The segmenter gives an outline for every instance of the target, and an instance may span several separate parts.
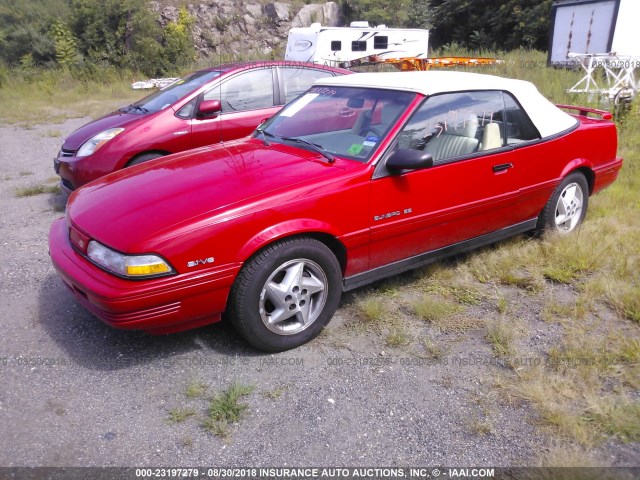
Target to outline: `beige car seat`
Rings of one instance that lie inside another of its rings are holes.
[[[476,115],[471,114],[465,119],[460,121],[453,125],[448,125],[447,128],[435,133],[433,138],[425,144],[424,151],[432,154],[434,165],[444,163],[447,159],[462,156],[477,151],[479,145],[479,141],[476,137],[478,126],[478,120]]]

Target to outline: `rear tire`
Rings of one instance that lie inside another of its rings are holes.
[[[164,154],[158,153],[145,153],[147,154],[142,154],[137,156],[130,161],[127,165],[127,167],[128,167],[140,164],[151,160],[157,158],[165,156]]]
[[[567,234],[573,232],[583,221],[587,211],[589,196],[589,187],[585,176],[579,172],[574,172],[563,179],[556,189],[539,216],[536,231],[538,235],[547,232],[556,232],[562,234]]]
[[[231,290],[229,301],[229,317],[236,330],[250,343],[258,349],[266,351],[283,351],[297,347],[316,337],[330,320],[337,309],[342,291],[342,276],[339,262],[329,248],[320,241],[309,238],[290,238],[278,242],[263,249],[248,260],[241,270]]]

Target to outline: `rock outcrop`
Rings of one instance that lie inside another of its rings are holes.
[[[234,0],[208,0],[198,3],[188,4],[187,8],[194,20],[192,33],[195,47],[201,57],[217,57],[222,61],[232,61],[256,58],[266,58],[283,59],[289,29],[293,27],[302,27],[318,22],[325,26],[339,26],[342,20],[342,11],[336,2],[329,2],[322,4],[306,4],[296,12],[289,3],[277,2],[260,4],[256,3],[245,3]],[[152,6],[158,13],[162,24],[177,20],[179,12],[178,6],[162,6],[156,2]]]

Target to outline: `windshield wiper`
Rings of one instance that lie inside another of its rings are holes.
[[[334,156],[329,153],[325,151],[324,146],[310,142],[301,138],[295,137],[280,137],[282,140],[295,142],[296,143],[300,143],[308,146],[312,148],[316,152],[320,154],[326,158],[329,163],[333,163],[335,160]]]
[[[271,144],[271,142],[269,142],[264,131],[258,128],[258,129],[255,130],[260,134],[264,146],[270,146]],[[274,136],[271,134],[269,134],[269,136]]]
[[[124,113],[131,111],[133,109],[137,110],[143,113],[147,113],[150,111],[149,110],[145,108],[135,104],[131,104],[126,107],[124,107],[118,110]]]

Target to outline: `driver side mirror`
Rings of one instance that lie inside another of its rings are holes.
[[[420,150],[408,149],[400,148],[390,155],[386,163],[387,170],[392,173],[400,173],[404,170],[415,170],[432,167],[433,165],[433,158],[431,154]]]
[[[210,117],[217,114],[221,112],[222,108],[220,100],[205,100],[200,103],[198,107],[198,113],[197,111],[198,116],[203,117]]]

